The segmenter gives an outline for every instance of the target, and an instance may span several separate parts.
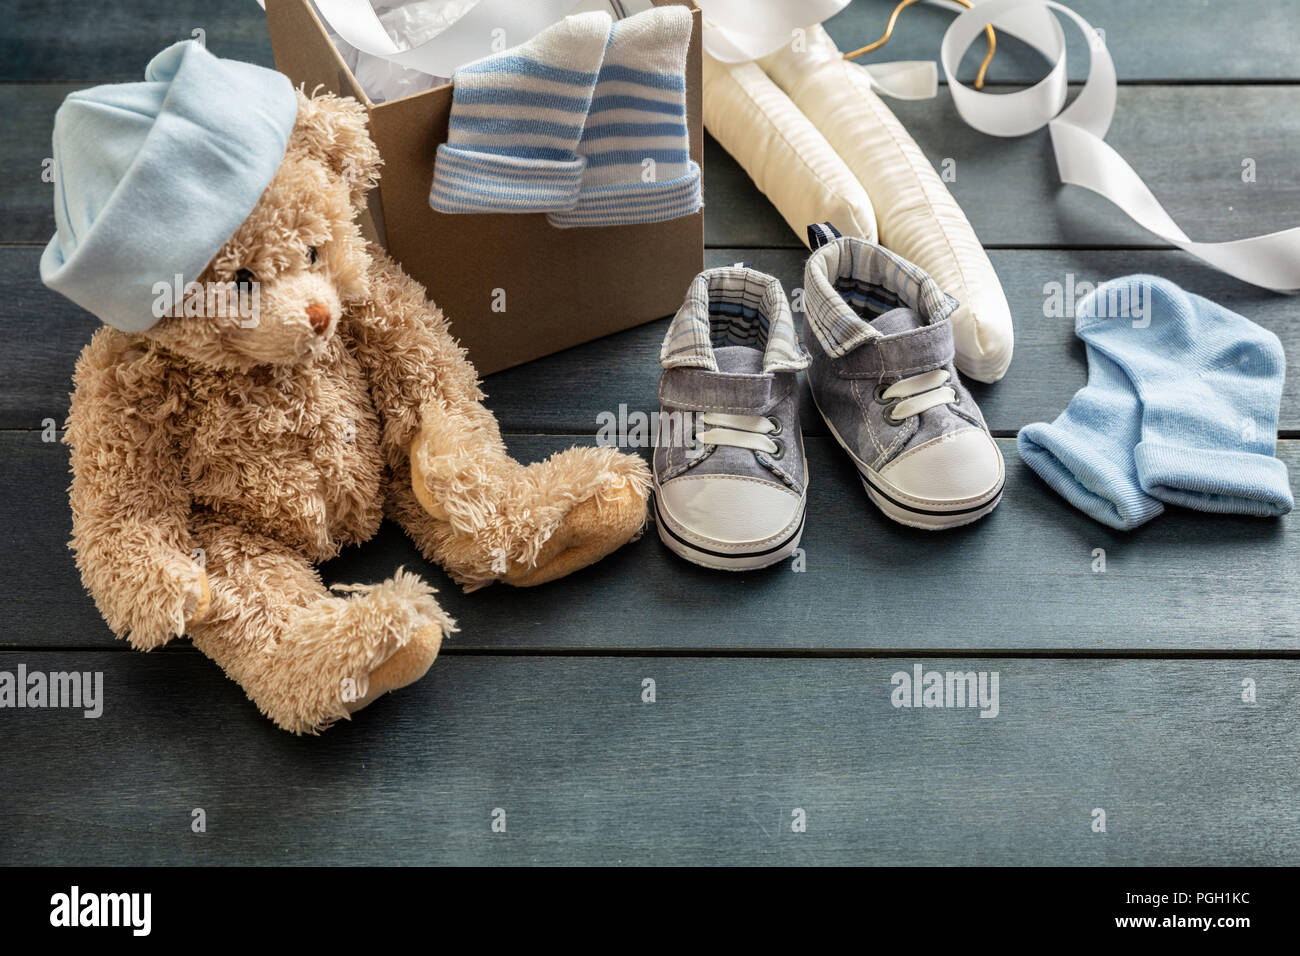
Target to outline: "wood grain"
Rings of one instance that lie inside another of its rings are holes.
[[[263,15],[251,0],[135,0],[130,4],[88,8],[71,0],[48,0],[39,4],[39,16],[27,0],[3,0],[0,9],[6,28],[0,40],[0,82],[135,80],[150,57],[168,44],[189,37],[195,28],[204,29],[206,42],[216,54],[270,66],[273,62]],[[1104,29],[1120,79],[1127,82],[1289,80],[1300,79],[1292,42],[1300,29],[1300,10],[1289,0],[1219,0],[1191,5],[1181,0],[1145,0],[1140,5],[1120,0],[1071,0],[1070,5],[1095,27]],[[876,60],[936,59],[940,40],[954,14],[926,4],[907,10],[889,44],[871,57]],[[845,51],[878,38],[895,0],[857,0],[826,24],[830,33]],[[994,84],[1035,82],[1047,69],[1041,56],[1009,37],[1002,37],[988,79]],[[1064,23],[1071,80],[1083,80],[1087,63],[1086,43],[1072,26]],[[972,80],[984,49],[977,43],[963,61],[958,78]]]
[[[1300,138],[1300,86],[1127,86],[1119,88],[1115,119],[1105,140],[1127,160],[1186,233],[1197,241],[1224,241],[1296,226],[1300,195],[1294,157]],[[983,244],[996,247],[1160,246],[1164,244],[1088,189],[1060,185],[1047,130],[1014,139],[992,138],[969,128],[956,112],[947,90],[941,90],[936,100],[887,102],[933,165],[954,160],[955,180],[947,183]],[[796,246],[800,240],[760,195],[743,171],[713,142],[706,147],[706,243],[713,246]],[[1243,161],[1254,159],[1256,181],[1242,182]]]
[[[2,0],[0,13],[6,28],[0,38],[0,83],[22,82],[74,81],[80,84],[141,80],[147,61],[168,45],[194,36],[193,30],[202,30],[204,42],[214,54],[270,67],[274,65],[264,14],[254,0],[133,0],[128,4],[87,5],[70,0],[43,0],[39,4],[23,0]]]
[[[726,574],[696,567],[668,552],[652,527],[644,537],[590,568],[537,589],[492,588],[466,595],[420,556],[399,528],[387,524],[376,538],[322,567],[327,583],[382,581],[402,566],[425,573],[462,627],[454,648],[549,652],[577,649],[817,652],[827,649],[963,651],[1048,650],[1054,652],[1300,652],[1300,544],[1293,515],[1276,520],[1214,516],[1174,509],[1133,533],[1114,532],[1073,509],[1019,462],[1012,440],[999,441],[1008,469],[1005,497],[995,512],[975,525],[938,535],[889,523],[866,499],[850,463],[828,437],[806,440],[811,475],[808,523],[802,544],[806,570],[797,574],[790,562],[756,573]],[[119,646],[81,590],[71,554],[64,547],[71,531],[66,495],[66,449],[41,443],[37,433],[0,433],[0,451],[9,465],[0,479],[0,520],[9,542],[0,552],[0,581],[8,582],[7,613],[0,623],[0,647]],[[551,435],[508,437],[512,452],[528,462],[589,438]],[[1280,451],[1294,478],[1300,468],[1300,441],[1288,441]],[[1106,572],[1094,572],[1095,549],[1105,550]]]
[[[1120,0],[1071,0],[1066,4],[1104,33],[1120,82],[1190,82],[1300,79],[1291,39],[1300,33],[1300,8],[1286,0],[1220,0],[1193,4],[1180,0],[1144,0],[1139,4]],[[901,17],[889,44],[858,61],[937,60],[942,36],[955,14],[927,3],[908,9]],[[848,52],[879,38],[897,0],[857,0],[825,24],[841,50]],[[1049,66],[1040,54],[1006,34],[999,34],[996,55],[986,77],[990,85],[1021,85],[1041,80]],[[1084,81],[1089,61],[1087,40],[1071,21],[1059,17],[1065,35],[1070,81]],[[957,75],[960,82],[972,83],[985,52],[982,38],[967,51]]]
[[[1179,251],[1037,250],[995,250],[989,254],[1006,293],[1015,325],[1016,353],[1009,373],[993,386],[967,381],[995,434],[1012,435],[1027,423],[1054,419],[1086,380],[1087,364],[1084,348],[1074,334],[1073,305],[1064,316],[1056,312],[1057,294],[1130,273],[1158,274],[1248,317],[1277,334],[1288,354],[1300,354],[1300,317],[1291,298],[1252,287],[1207,267]],[[516,431],[595,431],[601,413],[657,409],[658,355],[667,320],[649,324],[489,377],[484,384],[492,408],[506,427]],[[706,264],[713,267],[742,261],[776,276],[790,296],[803,286],[803,267],[808,254],[801,249],[724,249],[707,250]],[[1293,372],[1285,386],[1280,421],[1284,433],[1300,430],[1300,392]],[[805,435],[827,434],[804,388],[803,419]]]
[[[0,0],[0,288],[0,461],[0,670],[101,671],[107,700],[99,720],[68,711],[0,709],[0,864],[477,863],[1209,864],[1286,865],[1300,853],[1300,681],[1300,544],[1293,522],[1208,516],[1175,509],[1134,533],[1113,532],[1076,512],[1019,463],[1011,436],[1028,422],[1053,418],[1084,380],[1086,365],[1070,319],[1044,310],[1050,285],[1150,271],[1271,327],[1294,356],[1300,341],[1294,301],[1237,283],[1160,244],[1093,194],[1058,184],[1046,133],[1009,141],[981,136],[957,118],[946,88],[935,101],[889,102],[932,162],[956,161],[952,190],[990,252],[1015,316],[1017,356],[1004,382],[973,388],[1008,462],[1007,497],[987,520],[941,536],[893,526],[866,499],[849,464],[807,406],[804,424],[812,478],[801,574],[789,565],[735,576],[686,565],[648,534],[594,567],[539,589],[461,592],[392,526],[322,569],[330,583],[382,580],[402,564],[427,576],[462,627],[427,678],[319,738],[294,738],[277,730],[185,640],[146,656],[113,639],[82,587],[68,549],[67,449],[41,440],[44,421],[63,422],[74,359],[97,322],[39,284],[36,261],[53,230],[52,185],[41,181],[56,107],[70,91],[100,82],[137,79],[153,54],[199,27],[215,54],[272,65],[263,14],[251,0],[139,0],[110,7]],[[1193,239],[1223,240],[1296,225],[1300,188],[1293,159],[1300,139],[1300,6],[1290,0],[1068,0],[1106,36],[1122,85],[1109,142],[1126,157]],[[493,376],[484,383],[514,454],[532,461],[591,436],[602,412],[654,410],[662,320]],[[794,235],[730,157],[706,136],[706,236],[710,266],[745,260],[798,288],[805,254]],[[1000,711],[892,708],[890,676],[916,664],[935,671],[998,671]],[[908,10],[878,60],[933,59],[952,13],[924,4]],[[858,0],[827,25],[844,50],[876,38],[895,0]],[[1043,59],[1004,36],[989,81],[1003,90],[1040,79]],[[1280,459],[1300,469],[1300,397],[1292,374],[1282,399]],[[1088,54],[1066,27],[1071,81],[1083,79]],[[969,81],[984,50],[975,43],[958,74]],[[193,809],[207,811],[207,833],[190,832]],[[507,833],[491,833],[493,808],[506,810]],[[790,831],[794,808],[807,812],[807,833]],[[643,679],[656,681],[657,703],[642,703]],[[1107,811],[1107,832],[1092,832],[1094,808]],[[1242,160],[1254,160],[1257,182],[1241,182]],[[1242,702],[1243,680],[1256,683],[1258,703]]]
[[[1294,174],[1294,155],[1300,139],[1300,86],[1239,86],[1203,87],[1138,86],[1121,88],[1114,123],[1107,139],[1145,179],[1173,217],[1194,238],[1209,241],[1233,239],[1296,225],[1295,212],[1300,206],[1300,181]],[[957,116],[946,90],[936,100],[890,103],[932,163],[955,160],[956,180],[948,184],[985,245],[1025,247],[1160,246],[1160,242],[1087,190],[1059,186],[1046,130],[1020,139],[992,139],[969,128]],[[0,224],[0,242],[45,242],[53,232],[52,185],[41,182],[41,161],[51,155],[50,139],[54,111],[72,86],[65,84],[0,85],[0,115],[19,115],[0,142],[0,206],[10,212]],[[706,138],[706,244],[719,247],[796,246],[799,241],[738,167],[710,138]],[[1242,183],[1242,160],[1255,160],[1256,182]]]
[[[990,253],[1013,310],[1017,353],[1008,375],[996,385],[969,383],[994,433],[1012,435],[1027,423],[1055,418],[1086,379],[1086,356],[1074,334],[1072,317],[1054,315],[1054,285],[1100,281],[1133,272],[1157,273],[1249,317],[1277,333],[1289,355],[1300,351],[1300,318],[1292,299],[1248,286],[1204,266],[1179,251],[997,250]],[[653,412],[657,407],[658,355],[666,319],[607,337],[487,378],[485,385],[490,405],[506,430],[522,432],[594,433],[604,412]],[[48,418],[64,422],[75,358],[98,324],[90,315],[41,285],[37,272],[38,248],[0,247],[0,284],[9,291],[0,315],[0,339],[13,344],[0,357],[5,386],[0,392],[0,428],[35,428]],[[801,286],[806,253],[800,250],[710,249],[705,256],[709,266],[745,261],[778,277],[789,295]],[[1288,377],[1279,418],[1284,434],[1300,435],[1300,394],[1294,373]],[[803,424],[808,436],[827,433],[808,398],[805,387]],[[58,329],[55,335],[33,335],[37,329]]]
[[[7,778],[0,792],[0,861],[33,864],[481,864],[1128,864],[1286,864],[1300,852],[1299,693],[1295,661],[1061,661],[986,659],[767,660],[450,657],[438,661],[428,676],[318,738],[295,738],[271,727],[210,662],[193,652],[130,656],[104,653],[0,653],[0,670],[101,671],[106,705],[98,720],[64,710],[1,710],[0,759]],[[892,676],[917,664],[938,672],[998,672],[998,717],[982,720],[977,709],[894,709]],[[190,832],[195,808],[206,812],[206,833]],[[1257,704],[1242,702],[1243,680],[1256,683]],[[506,833],[490,830],[496,809],[505,811]],[[654,680],[656,703],[641,702],[646,678]],[[1106,813],[1106,833],[1091,831],[1097,808]],[[796,808],[806,814],[806,833],[791,830]]]

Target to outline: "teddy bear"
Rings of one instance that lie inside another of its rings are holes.
[[[116,84],[70,95],[55,121],[57,231],[41,261],[42,279],[104,319],[77,362],[64,442],[71,448],[72,548],[85,585],[111,630],[146,652],[187,634],[279,728],[313,734],[425,674],[455,626],[420,575],[400,568],[386,581],[328,589],[315,565],[373,537],[385,515],[402,526],[423,554],[468,590],[492,583],[538,586],[598,560],[640,534],[645,521],[649,474],[641,458],[606,447],[574,447],[526,467],[509,456],[472,365],[421,286],[362,234],[355,220],[382,164],[360,103],[328,93],[309,94],[272,70],[218,58],[193,41],[170,46],[150,62],[144,83]],[[183,294],[159,308],[174,277]]]

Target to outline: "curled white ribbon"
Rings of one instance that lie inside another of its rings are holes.
[[[703,45],[706,52],[720,63],[734,64],[760,59],[791,43],[797,32],[822,22],[844,9],[850,0],[696,0],[703,16]],[[937,96],[937,69],[934,61],[897,61],[861,64],[874,88],[884,95],[903,100],[927,99]]]
[[[862,64],[855,64],[863,69],[877,92],[895,99],[906,100],[932,99],[937,96],[938,81],[936,63],[931,60],[919,61],[896,61]]]
[[[1253,285],[1280,292],[1300,292],[1300,227],[1239,240],[1213,243],[1192,241],[1169,215],[1132,167],[1104,140],[1115,110],[1117,83],[1113,62],[1100,35],[1084,18],[1055,0],[985,0],[954,18],[943,38],[940,59],[959,115],[973,128],[998,137],[1022,136],[1048,126],[1062,183],[1082,186],[1106,198],[1144,228],[1220,270]],[[1041,52],[1053,65],[1047,76],[1030,88],[1007,94],[985,94],[959,83],[954,75],[963,54],[991,21],[997,31],[1018,37]],[[1087,80],[1073,103],[1062,111],[1067,94],[1065,41],[1060,23],[1052,11],[1070,18],[1089,39],[1091,61]]]
[[[722,63],[739,63],[759,59],[770,54],[791,41],[794,31],[820,23],[844,9],[850,0],[728,0],[695,0],[705,20],[704,45],[710,56]]]

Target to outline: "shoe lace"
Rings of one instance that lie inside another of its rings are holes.
[[[888,406],[885,418],[895,424],[932,408],[957,401],[956,391],[948,383],[951,377],[946,369],[937,369],[904,378],[888,386],[878,386],[875,395],[877,403]]]
[[[715,413],[710,412],[698,415],[695,437],[698,441],[712,445],[728,445],[779,455],[781,451],[780,443],[767,436],[779,434],[781,430],[779,422],[774,418],[762,416]],[[700,430],[700,425],[709,426],[704,430]]]

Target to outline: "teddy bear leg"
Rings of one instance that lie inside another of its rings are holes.
[[[313,733],[369,704],[381,694],[420,679],[436,657],[444,636],[456,628],[436,602],[431,588],[416,575],[401,571],[380,584],[325,589],[315,568],[301,555],[282,544],[221,521],[209,521],[196,528],[209,582],[210,604],[206,615],[188,629],[194,644],[240,684],[259,709],[278,726],[295,733]]]
[[[521,587],[548,582],[597,561],[638,536],[645,525],[649,471],[642,458],[605,447],[574,447],[526,467],[509,457],[494,427],[477,431],[465,427],[458,413],[426,408],[424,426],[411,447],[409,488],[432,524],[426,528],[417,516],[399,517],[429,558],[442,565],[455,580],[471,588],[499,580]],[[394,489],[400,499],[408,497],[404,489]]]

